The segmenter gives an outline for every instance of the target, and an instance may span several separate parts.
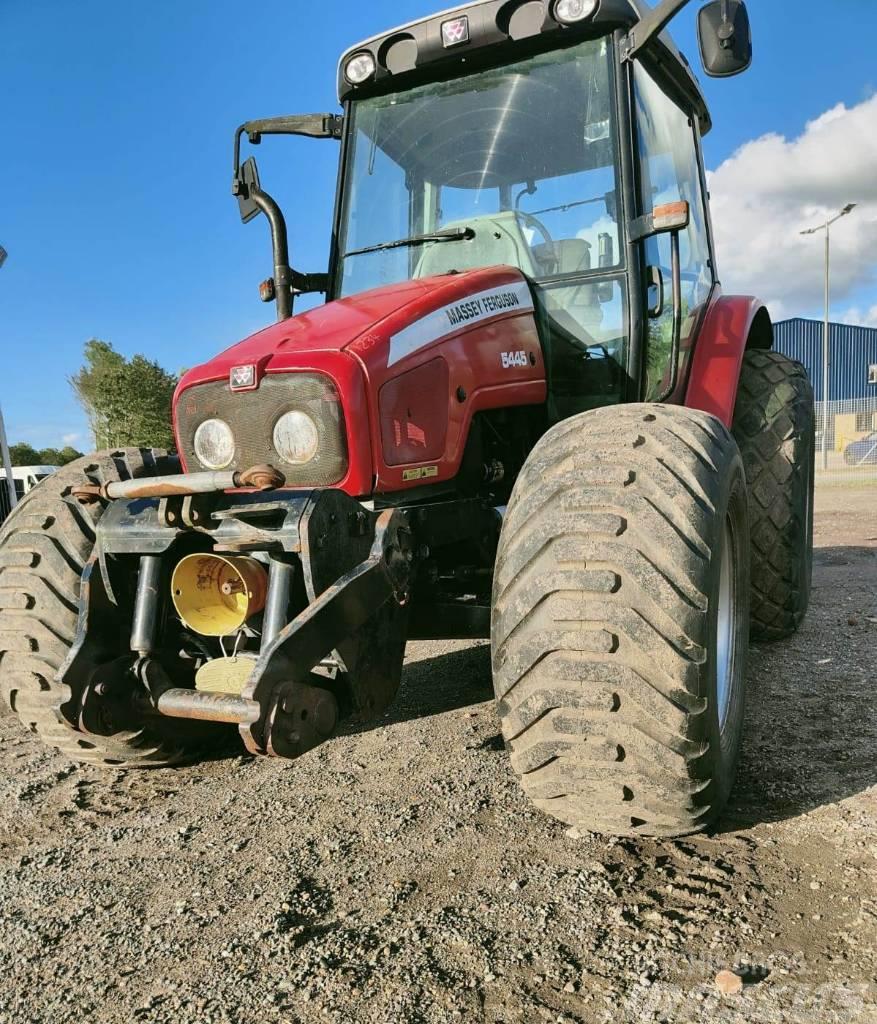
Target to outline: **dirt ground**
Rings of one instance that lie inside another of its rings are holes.
[[[836,489],[819,494],[813,606],[805,628],[794,640],[752,650],[744,762],[728,812],[713,836],[674,842],[624,841],[571,833],[529,808],[512,776],[494,715],[485,644],[412,644],[400,698],[389,715],[374,727],[345,733],[294,764],[232,757],[180,770],[117,774],[73,766],[39,746],[10,716],[0,719],[0,1022],[145,1022],[262,1024],[463,1022],[722,1021],[877,1022],[877,490]],[[741,995],[721,996],[713,983],[717,970],[737,967],[748,981]]]

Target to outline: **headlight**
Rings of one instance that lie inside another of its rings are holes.
[[[275,424],[273,432],[273,443],[276,451],[285,462],[295,465],[300,465],[310,462],[316,454],[319,446],[319,436],[316,424],[310,416],[298,409],[281,415]]]
[[[361,84],[371,77],[376,72],[376,65],[374,57],[369,53],[360,53],[350,58],[345,67],[345,76],[348,82],[353,85],[357,85]]]
[[[567,24],[579,22],[591,16],[596,9],[599,0],[557,0],[554,9],[554,16],[557,21]]]
[[[229,466],[234,458],[235,450],[235,440],[231,429],[226,422],[220,419],[208,419],[201,423],[195,431],[193,444],[196,457],[205,468],[212,470],[222,470]]]

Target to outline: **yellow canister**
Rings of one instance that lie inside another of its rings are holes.
[[[193,554],[183,558],[174,569],[171,582],[173,603],[184,624],[198,634],[217,637],[229,635],[244,625],[249,618],[263,609],[266,597],[268,577],[264,566],[257,560],[246,556],[206,554]]]

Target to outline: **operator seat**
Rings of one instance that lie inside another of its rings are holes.
[[[543,243],[532,247],[533,254],[538,261],[544,263],[557,263],[557,274],[567,274],[590,270],[591,266],[590,252],[592,247],[590,243],[584,239],[576,238],[556,240],[550,243]]]
[[[530,248],[521,230],[520,224],[513,210],[450,222],[441,226],[441,231],[469,228],[474,231],[475,237],[470,240],[427,244],[413,274],[416,279],[446,274],[452,271],[462,271],[500,265],[518,267],[528,276],[538,275],[540,271],[532,258]]]

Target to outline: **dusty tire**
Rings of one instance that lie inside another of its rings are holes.
[[[622,835],[684,835],[704,829],[719,813],[733,785],[742,725],[748,621],[748,529],[743,465],[732,437],[716,418],[680,407],[630,405],[593,410],[565,421],[548,432],[533,450],[515,486],[502,531],[495,572],[492,635],[493,677],[504,738],[525,791],[540,809],[578,828]],[[720,718],[716,649],[720,638],[732,643],[728,660],[729,697]],[[734,594],[719,601],[724,563]]]
[[[99,482],[175,472],[177,464],[164,453],[144,448],[91,454],[67,466],[40,483],[19,504],[0,529],[0,694],[26,727],[69,758],[86,763],[124,767],[163,766],[192,757],[177,727],[158,721],[154,728],[102,737],[76,731],[58,709],[70,698],[69,689],[54,679],[72,644],[76,627],[81,572],[93,548],[96,524],[103,505],[82,506],[70,497],[71,486],[88,478]]]
[[[753,637],[775,640],[791,635],[799,628],[808,608],[812,578],[815,420],[812,388],[803,366],[778,352],[749,350],[744,357],[732,429],[742,456],[747,479],[751,541],[751,625]]]

